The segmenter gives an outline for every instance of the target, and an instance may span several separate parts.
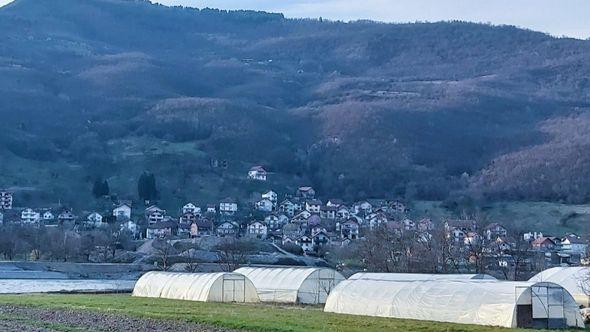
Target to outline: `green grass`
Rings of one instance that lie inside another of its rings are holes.
[[[0,295],[0,304],[7,304],[36,307],[99,311],[145,318],[164,319],[201,323],[229,328],[259,331],[391,331],[493,331],[508,330],[503,328],[409,320],[343,315],[325,313],[318,307],[312,307],[206,303],[158,299],[136,298],[125,295]]]

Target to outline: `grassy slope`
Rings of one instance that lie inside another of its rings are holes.
[[[517,224],[527,231],[540,231],[546,234],[557,236],[561,236],[567,233],[572,232],[582,235],[588,235],[590,228],[590,205],[571,205],[543,202],[497,202],[489,205],[483,208],[483,212],[490,221],[495,222],[499,222],[508,226],[513,224]],[[416,216],[429,216],[436,221],[447,217],[451,218],[456,217],[449,211],[440,206],[440,202],[428,201],[419,201],[414,203],[413,209]]]
[[[306,308],[298,307],[263,305],[218,304],[155,299],[135,298],[125,295],[1,295],[0,304],[27,305],[48,308],[57,308],[104,311],[147,318],[179,320],[202,323],[231,328],[262,331],[389,331],[393,330],[404,331],[496,331],[504,329],[491,327],[381,318],[341,315],[325,313],[315,306]]]

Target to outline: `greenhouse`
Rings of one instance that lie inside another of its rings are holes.
[[[363,272],[352,275],[349,280],[365,279],[372,280],[398,281],[443,280],[498,280],[492,276],[485,274],[426,274],[404,273],[368,273]]]
[[[251,281],[243,275],[232,273],[180,273],[158,272],[148,272],[138,280],[133,291],[133,296],[142,297],[162,298],[184,300],[207,302],[237,302],[244,303],[259,302],[258,296],[255,288]]]
[[[331,291],[336,285],[345,279],[342,275],[334,270],[326,268],[299,268],[295,267],[287,268],[266,268],[246,267],[233,271],[244,275],[252,281],[257,290],[260,300],[264,302],[290,303],[313,304],[323,304]]]
[[[541,272],[530,279],[529,282],[551,282],[559,285],[566,289],[574,298],[579,305],[585,307],[590,307],[590,268],[586,267],[554,267]]]
[[[552,283],[540,283],[454,280],[397,281],[358,279],[343,281],[334,289],[328,298],[324,310],[328,312],[348,314],[397,318],[506,327],[539,328],[549,328],[584,327],[583,319],[573,298],[564,288]]]

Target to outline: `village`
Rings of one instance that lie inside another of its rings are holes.
[[[505,279],[522,279],[549,267],[587,265],[589,241],[585,234],[571,234],[549,235],[533,229],[517,231],[515,227],[475,217],[435,220],[426,215],[414,218],[408,202],[392,199],[373,199],[350,202],[335,198],[322,201],[311,186],[300,186],[297,191],[281,197],[272,189],[260,194],[258,198],[247,205],[240,205],[235,198],[225,198],[214,204],[201,205],[196,202],[188,202],[173,212],[158,207],[157,202],[147,202],[139,209],[130,201],[116,202],[109,211],[94,211],[80,215],[65,206],[57,209],[18,207],[10,191],[0,191],[0,222],[4,225],[17,225],[27,228],[43,227],[59,229],[77,234],[100,230],[120,239],[123,233],[134,241],[164,240],[168,241],[206,238],[231,239],[251,239],[268,243],[285,252],[302,256],[325,258],[337,267],[343,268],[347,261],[357,261],[357,270],[368,269],[389,272],[422,272],[451,273],[468,272],[489,273]],[[254,166],[245,175],[249,181],[265,183],[269,175],[262,166]],[[375,250],[382,251],[382,255],[369,254]]]

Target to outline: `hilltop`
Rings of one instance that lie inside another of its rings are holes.
[[[404,196],[409,198],[441,200],[452,192],[465,190],[497,200],[542,200],[587,203],[590,199],[590,136],[585,130],[590,124],[590,41],[557,38],[508,26],[493,26],[458,22],[413,24],[352,23],[286,19],[280,14],[246,11],[202,10],[156,5],[140,0],[18,0],[0,10],[0,185],[17,191],[19,202],[57,202],[87,207],[95,177],[106,178],[119,198],[136,198],[137,177],[146,169],[156,174],[166,206],[192,199],[211,201],[230,195],[237,197],[262,189],[243,180],[252,165],[262,165],[273,173],[268,187],[287,191],[305,183],[332,197]],[[227,162],[227,168],[214,167],[217,161]]]

